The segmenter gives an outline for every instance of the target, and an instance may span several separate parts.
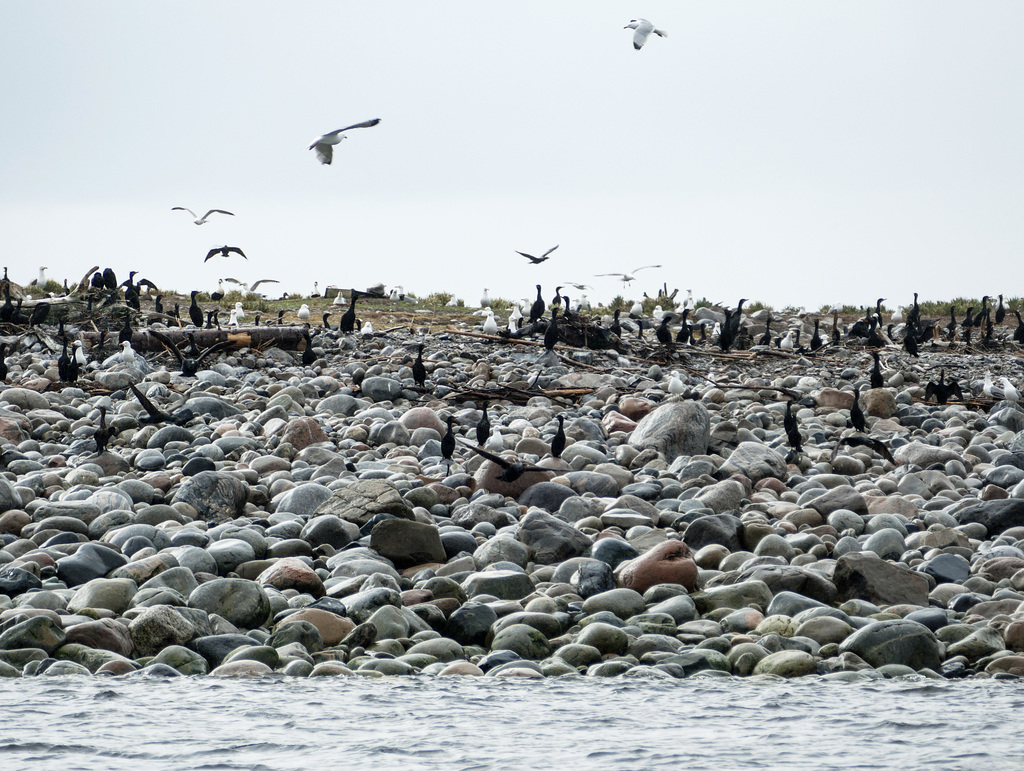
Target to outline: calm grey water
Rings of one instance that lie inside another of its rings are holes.
[[[654,768],[721,769],[1019,769],[1024,767],[1024,744],[1019,735],[1019,711],[1024,705],[1024,684],[1006,681],[884,681],[855,684],[747,679],[662,681],[567,679],[532,681],[462,678],[410,678],[378,680],[355,678],[246,680],[54,678],[43,677],[1,681],[0,769],[246,769],[361,768],[439,769]]]

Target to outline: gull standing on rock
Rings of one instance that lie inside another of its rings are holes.
[[[376,126],[381,120],[378,118],[351,125],[322,135],[314,140],[308,149],[315,150],[317,158],[322,164],[327,165],[331,164],[333,156],[333,146],[340,143],[346,137],[343,132],[353,129]]]
[[[634,29],[633,44],[635,50],[640,50],[643,46],[651,33],[653,33],[663,38],[667,37],[667,32],[663,30],[656,28],[653,23],[643,18],[631,20],[623,29]]]
[[[490,335],[496,335],[498,331],[498,327],[494,315],[493,311],[488,311],[488,312],[483,324],[483,333]]]

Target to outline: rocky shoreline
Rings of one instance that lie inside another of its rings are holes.
[[[60,386],[53,355],[30,349],[9,357],[10,374],[0,396],[0,675],[185,675],[256,676],[415,675],[659,677],[774,675],[848,680],[908,675],[1013,678],[1024,674],[1024,410],[1014,402],[924,403],[925,385],[942,367],[965,388],[989,370],[1019,381],[1024,373],[1017,349],[968,355],[933,348],[914,360],[894,348],[883,351],[884,387],[870,388],[866,350],[832,345],[813,358],[754,350],[723,357],[681,348],[658,364],[610,352],[578,351],[555,358],[539,349],[440,332],[423,336],[407,310],[402,329],[366,336],[322,332],[312,339],[317,361],[304,367],[298,354],[277,349],[232,351],[190,378],[158,365],[146,373],[129,364],[83,373],[76,386]],[[494,430],[488,446],[543,467],[506,482],[499,466],[469,451],[484,404]],[[869,447],[842,444],[857,387],[871,434],[891,451],[893,462]],[[132,383],[179,423],[151,424],[127,385]],[[792,398],[804,451],[790,457],[782,416]],[[449,471],[440,446],[449,414],[460,440]],[[428,387],[416,389],[411,368],[417,343],[424,342]],[[104,407],[113,436],[101,454],[92,436]],[[559,459],[549,452],[561,416],[568,442]]]

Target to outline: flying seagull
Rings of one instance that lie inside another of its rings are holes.
[[[519,251],[517,253],[526,258],[533,264],[539,264],[548,259],[551,252],[558,248],[558,244],[545,252],[539,257]]]
[[[633,45],[636,50],[641,49],[652,32],[657,35],[663,37],[667,37],[667,32],[656,28],[650,21],[641,18],[631,20],[623,29],[634,29]]]
[[[650,265],[636,268],[628,273],[617,273],[595,274],[597,276],[612,276],[619,277],[623,283],[629,283],[635,280],[635,273],[648,268],[660,268],[662,265]]]
[[[210,250],[204,259],[204,263],[216,255],[227,257],[233,252],[238,254],[244,258],[247,259],[247,258],[240,248],[231,246],[223,246],[219,247],[215,247]]]
[[[331,164],[333,156],[333,146],[339,143],[346,138],[343,132],[353,129],[376,126],[381,120],[377,118],[348,126],[325,134],[315,139],[308,149],[315,150],[317,158],[321,163],[327,165]]]
[[[225,210],[215,209],[208,210],[202,217],[197,216],[192,210],[185,207],[176,206],[178,207],[172,207],[171,211],[180,210],[188,212],[194,219],[194,224],[199,225],[205,224],[210,215],[216,213],[220,213],[231,216],[235,216],[230,212]]]
[[[241,286],[244,293],[254,293],[259,285],[265,283],[280,283],[280,280],[266,279],[260,279],[247,286],[246,286],[245,282],[232,278],[225,278],[224,280],[235,284]]]

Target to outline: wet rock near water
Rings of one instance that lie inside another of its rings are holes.
[[[925,404],[923,384],[939,366],[966,385],[988,368],[1020,380],[1021,364],[1012,356],[925,352],[920,360],[884,351],[885,387],[869,388],[870,355],[836,346],[819,358],[714,358],[692,350],[674,353],[687,396],[671,391],[666,370],[609,352],[603,367],[580,374],[557,358],[439,334],[426,340],[429,388],[416,390],[410,367],[414,353],[398,335],[333,344],[330,333],[313,337],[324,356],[305,368],[283,350],[230,354],[193,379],[156,368],[138,387],[183,424],[149,425],[126,386],[143,375],[124,370],[84,374],[76,387],[60,387],[47,357],[31,353],[10,357],[12,386],[0,388],[0,667],[4,675],[378,677],[423,674],[495,677],[818,677],[841,680],[899,676],[1016,678],[1024,675],[1024,426],[1014,403]],[[848,426],[855,388],[860,389],[869,437],[882,443],[892,460]],[[470,452],[485,403],[492,429],[486,445],[505,465]],[[94,452],[99,407],[105,407],[112,434],[105,453]],[[788,399],[804,446],[794,453],[782,424]],[[459,440],[449,460],[441,450],[449,416]],[[549,451],[561,417],[567,444],[557,459]]]

